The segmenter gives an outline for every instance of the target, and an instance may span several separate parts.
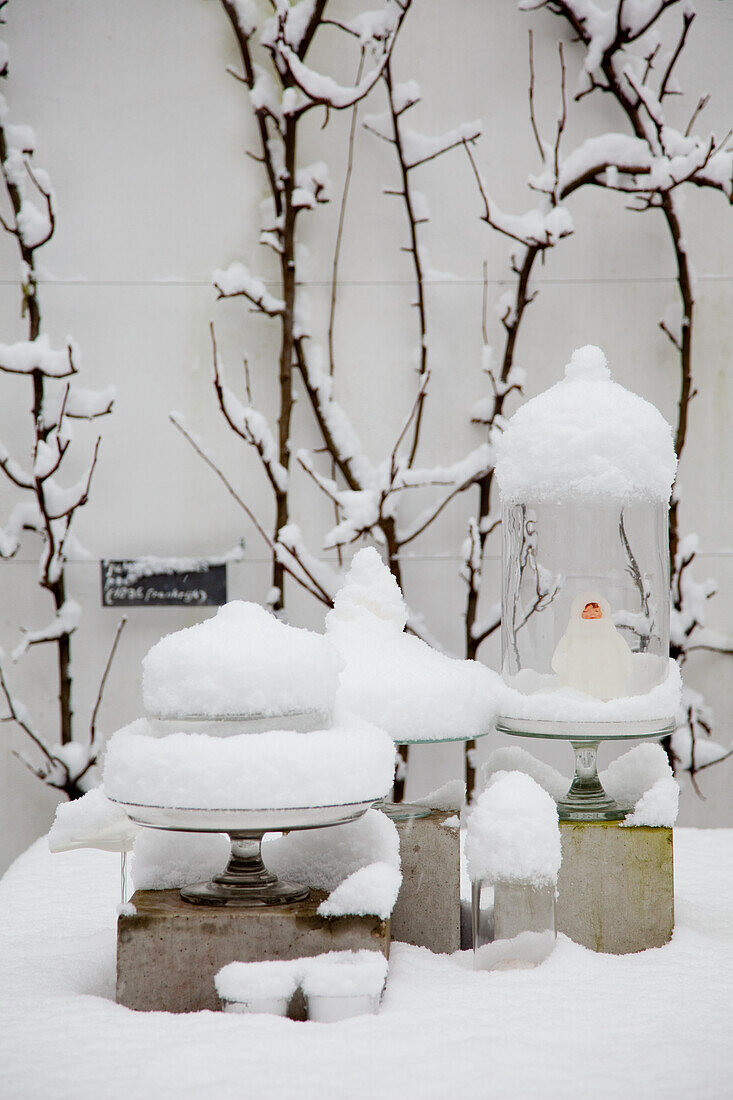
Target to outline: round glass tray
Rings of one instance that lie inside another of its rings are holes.
[[[350,822],[362,816],[377,799],[371,798],[357,803],[311,807],[291,807],[278,809],[262,808],[237,809],[231,808],[205,808],[171,807],[132,803],[111,799],[137,824],[162,830],[204,832],[250,833],[254,836],[267,832],[319,828]]]
[[[572,721],[568,722],[509,717],[501,715],[496,721],[496,731],[515,735],[551,739],[578,741],[598,741],[616,739],[622,740],[665,736],[673,732],[675,727],[673,718],[637,720],[625,722],[591,721]]]
[[[403,802],[397,803],[387,800],[379,800],[374,806],[395,822],[401,822],[421,819],[429,816],[431,812],[430,808],[420,805]],[[395,744],[403,744],[411,746],[465,742],[481,738],[492,732],[491,728],[466,735],[454,735],[435,738],[395,739]]]
[[[176,732],[197,733],[220,737],[259,733],[275,729],[307,733],[326,728],[332,724],[332,712],[326,708],[316,708],[308,710],[291,711],[273,715],[260,713],[241,715],[148,715],[148,722],[153,735],[162,736]]]
[[[575,774],[567,794],[557,802],[560,821],[615,821],[623,819],[634,807],[618,803],[605,792],[597,772],[597,750],[603,740],[625,740],[659,738],[671,734],[675,727],[673,719],[654,720],[623,723],[590,722],[582,723],[571,722],[567,723],[510,719],[503,716],[496,721],[497,731],[518,736],[570,741],[575,753]]]
[[[309,889],[298,884],[284,882],[266,868],[262,860],[261,843],[265,832],[313,829],[344,824],[359,818],[373,805],[375,798],[348,804],[309,807],[267,808],[205,808],[171,807],[138,804],[112,799],[136,823],[150,828],[178,831],[228,833],[231,844],[231,854],[226,869],[208,881],[185,886],[180,891],[182,898],[192,904],[246,908],[293,904],[309,897]]]
[[[471,740],[476,740],[481,738],[494,731],[492,726],[492,728],[470,733],[471,734],[450,735],[442,737],[428,738],[408,738],[392,737],[396,744],[406,744],[412,746],[417,746],[425,744],[439,744],[465,742]]]

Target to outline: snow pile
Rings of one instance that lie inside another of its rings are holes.
[[[368,801],[384,796],[391,787],[394,768],[394,745],[383,731],[356,719],[347,724],[304,734],[282,730],[220,738],[194,733],[174,733],[161,738],[152,737],[147,719],[140,719],[114,734],[108,745],[104,769],[104,789],[108,797],[123,803],[193,809],[232,809],[306,807]]]
[[[530,777],[556,800],[562,799],[568,791],[570,780],[550,765],[536,758],[529,751],[517,746],[506,746],[493,751],[481,769],[479,784],[480,789],[487,788],[494,775],[500,772],[517,771]]]
[[[544,962],[556,947],[556,935],[551,928],[543,932],[523,931],[508,939],[497,939],[482,945],[474,951],[474,970],[499,971],[530,969]]]
[[[464,781],[456,779],[449,781],[440,787],[419,798],[410,799],[413,804],[428,807],[433,810],[448,811],[459,811],[464,805],[466,798],[466,785]]]
[[[393,626],[399,631],[403,631],[407,622],[407,611],[403,596],[394,576],[385,565],[377,550],[372,547],[365,547],[356,554],[343,584],[335,596],[333,612],[328,614],[327,621],[332,629],[342,626],[346,628],[360,622],[369,625],[375,618]]]
[[[273,998],[291,998],[299,985],[301,960],[269,960],[254,962],[233,962],[220,969],[215,977],[215,987],[220,998],[225,1001],[246,1003],[250,1001]]]
[[[500,676],[479,663],[448,658],[417,638],[402,631],[408,615],[394,578],[373,547],[358,552],[326,619],[326,632],[345,662],[336,702],[386,731],[398,742],[467,739],[489,732],[498,709],[498,692],[503,691]]]
[[[394,909],[402,882],[402,872],[385,862],[375,862],[357,870],[345,879],[319,906],[317,912],[321,917],[335,917],[347,915],[367,916],[372,914],[385,921]]]
[[[147,712],[157,716],[210,715],[279,715],[291,712],[315,709],[330,712],[337,686],[340,661],[329,642],[320,634],[286,625],[257,604],[234,600],[220,608],[215,616],[201,623],[165,636],[149,652],[143,661],[143,699]]]
[[[113,852],[130,851],[140,829],[119,806],[112,803],[100,789],[93,789],[79,799],[61,804],[57,807],[55,818],[48,835],[49,850],[53,853],[86,847],[92,847]]]
[[[524,883],[534,886],[545,886],[556,882],[561,860],[561,848],[557,808],[553,799],[532,779],[520,771],[495,773],[486,790],[482,792],[468,820],[465,850],[471,881]]]
[[[679,787],[675,779],[666,754],[659,744],[644,744],[636,747],[615,760],[598,777],[609,796],[620,803],[630,803],[635,810],[627,816],[623,824],[631,826],[673,827],[677,817],[679,798]]]
[[[399,838],[395,824],[380,811],[371,808],[361,819],[333,828],[293,832],[283,837],[264,841],[263,858],[267,866],[279,877],[331,892],[318,909],[318,915],[332,917],[348,914],[377,916],[385,920],[394,908],[402,881],[400,866]]]
[[[530,679],[540,681],[538,676],[529,669],[513,678],[516,688],[505,684],[501,701],[501,712],[504,717],[519,719],[523,718],[551,722],[610,722],[619,723],[656,720],[672,722],[679,706],[682,684],[679,666],[670,657],[665,679],[650,690],[639,695],[629,695],[604,701],[573,688],[566,687],[553,690],[525,692],[517,688],[528,686]],[[633,654],[635,661],[648,655]],[[605,732],[604,737],[612,737],[613,733]]]
[[[645,826],[650,827],[673,827],[676,821],[679,807],[680,788],[675,779],[670,775],[655,782],[652,786],[637,802],[632,813],[627,815],[621,825],[637,827]]]
[[[143,829],[134,844],[131,872],[135,890],[157,890],[174,889],[199,881],[208,881],[228,864],[231,848],[229,838],[224,834],[186,833],[147,829]]]
[[[384,986],[388,968],[388,961],[381,951],[362,950],[335,951],[302,960],[303,969],[301,983],[303,991],[307,997],[322,996],[379,996]]]
[[[265,840],[263,844],[263,860],[280,877],[297,881],[320,890],[332,891],[348,876],[374,862],[385,863],[398,871],[400,867],[399,838],[395,824],[386,815],[375,809],[370,809],[358,820],[337,827],[291,832],[286,836]]]
[[[517,410],[496,442],[496,476],[503,501],[560,501],[572,497],[595,499],[668,501],[677,466],[670,426],[653,405],[611,381],[604,352],[589,344],[575,351],[566,367],[564,379]]]

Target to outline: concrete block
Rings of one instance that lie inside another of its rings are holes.
[[[450,953],[461,948],[460,860],[460,830],[443,824],[456,816],[455,812],[433,811],[428,817],[396,823],[400,839],[403,882],[391,920],[391,933],[394,940],[426,947],[437,953]]]
[[[562,862],[558,881],[557,928],[576,942],[599,952],[623,954],[661,946],[670,940],[674,926],[673,847],[672,830],[668,828],[622,827],[616,822],[561,822]]]
[[[370,949],[389,954],[390,924],[375,917],[320,918],[315,911],[326,894],[313,890],[307,901],[291,906],[244,909],[193,905],[182,900],[177,890],[137,891],[131,899],[137,913],[118,917],[116,1001],[127,1007],[145,1011],[187,1012],[220,1008],[213,978],[220,968],[230,962],[306,957],[333,950]],[[293,1018],[305,1018],[301,996],[290,1006]]]

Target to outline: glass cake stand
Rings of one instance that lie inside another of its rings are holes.
[[[309,888],[279,880],[263,863],[261,845],[264,833],[323,828],[351,822],[361,817],[374,803],[374,798],[354,803],[311,807],[232,809],[213,809],[143,805],[114,800],[135,823],[146,827],[163,830],[202,833],[227,833],[231,843],[230,859],[225,869],[208,881],[185,886],[180,890],[181,898],[193,904],[249,908],[292,904],[309,897]]]
[[[564,821],[615,821],[623,819],[634,807],[618,803],[607,794],[602,785],[597,770],[597,751],[601,741],[611,741],[658,738],[671,734],[675,727],[674,720],[641,720],[626,722],[573,722],[563,723],[545,720],[535,720],[502,716],[496,721],[496,728],[499,732],[517,736],[570,741],[575,753],[575,774],[567,795],[557,803],[559,820]]]
[[[382,812],[394,822],[400,822],[420,819],[429,816],[432,811],[429,807],[410,803],[398,803],[388,800],[379,800],[374,803],[374,808]],[[458,735],[434,738],[417,738],[413,739],[403,738],[394,743],[415,746],[433,744],[465,742],[472,740],[477,740],[487,735],[492,730],[486,729],[466,736]]]

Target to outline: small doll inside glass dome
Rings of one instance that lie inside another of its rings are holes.
[[[653,405],[612,381],[604,352],[591,345],[575,350],[561,382],[519,408],[497,442],[496,476],[502,500],[503,550],[502,671],[507,690],[500,726],[530,733],[534,722],[543,735],[567,736],[568,723],[604,723],[605,735],[628,736],[630,726],[646,733],[666,732],[673,720],[679,692],[679,670],[669,658],[669,592],[668,507],[676,466],[671,428]]]

